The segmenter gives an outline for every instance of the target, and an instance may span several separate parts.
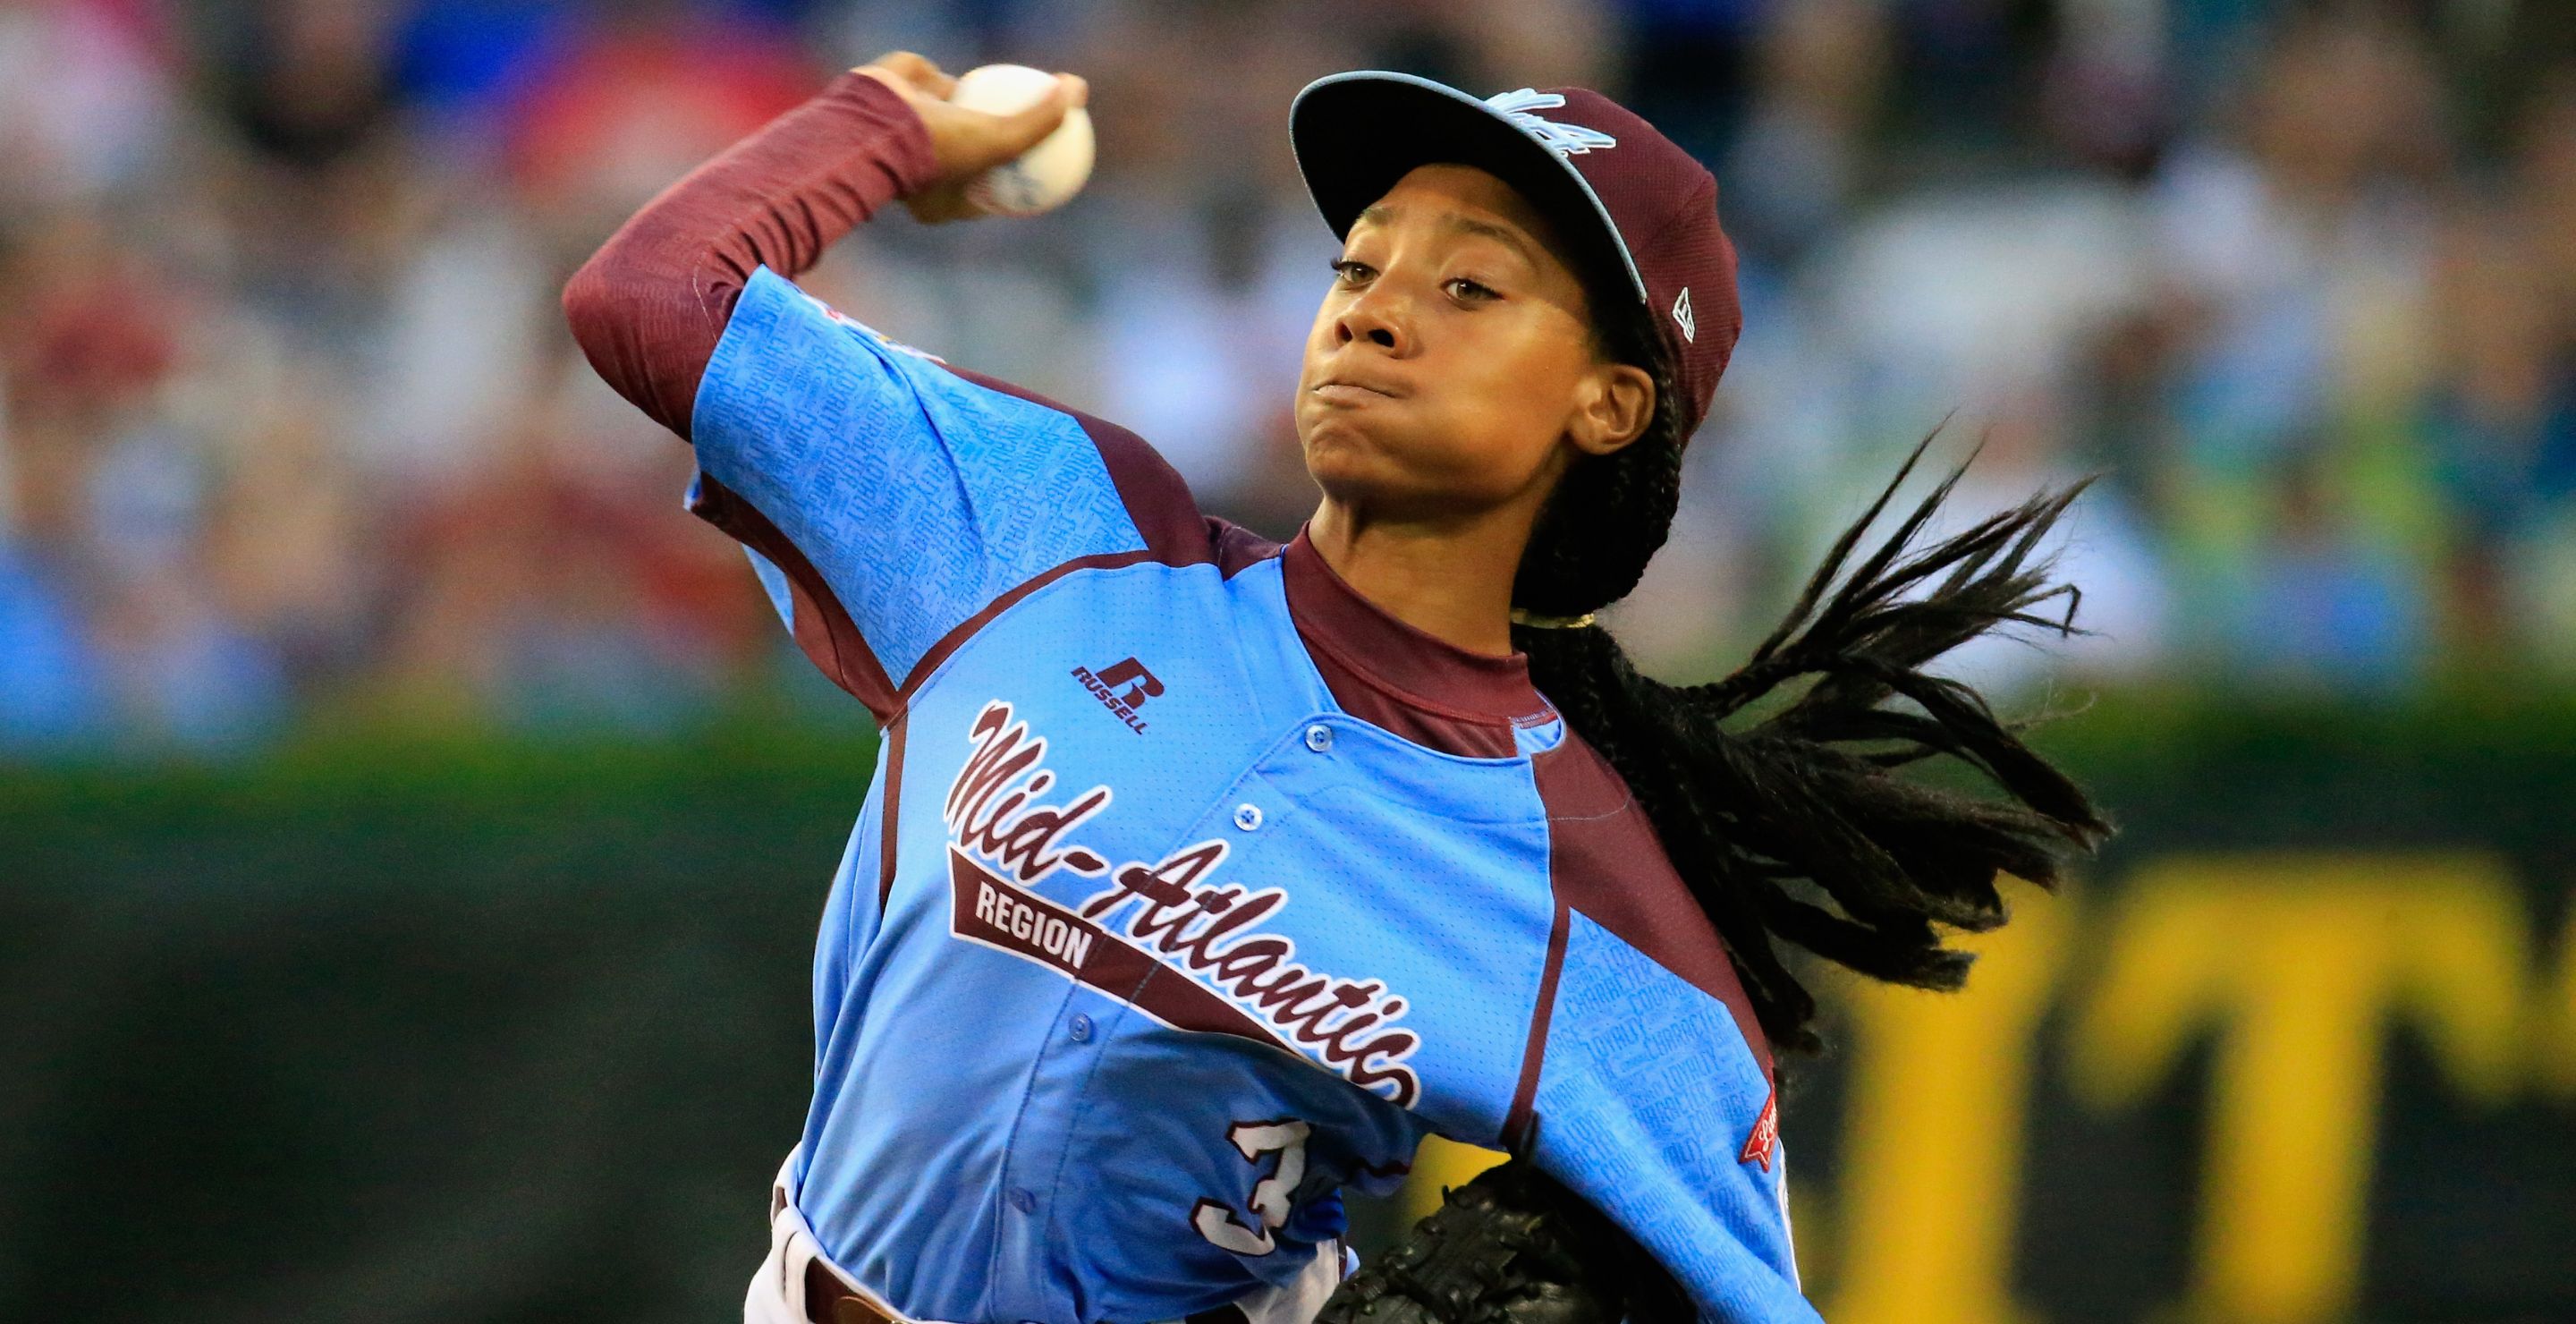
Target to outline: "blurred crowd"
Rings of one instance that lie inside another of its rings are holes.
[[[0,753],[239,747],[335,716],[542,729],[666,728],[747,691],[817,696],[732,545],[679,512],[689,454],[601,386],[564,333],[555,298],[568,273],[643,199],[848,65],[900,45],[959,68],[1004,58],[1087,74],[1102,153],[1092,188],[1049,218],[929,228],[891,215],[842,246],[806,285],[893,336],[1125,423],[1161,446],[1215,509],[1281,537],[1311,508],[1287,408],[1300,345],[1336,249],[1301,192],[1283,128],[1295,89],[1338,68],[1405,68],[1479,91],[1583,83],[1622,97],[1711,164],[1741,256],[1747,331],[1694,456],[1675,538],[1616,622],[1637,653],[1675,677],[1720,670],[1918,438],[1940,426],[1948,460],[1983,444],[1958,500],[1966,512],[2095,473],[2062,554],[2093,634],[2050,651],[2002,643],[1960,663],[2001,686],[2158,680],[2394,695],[2470,671],[2576,675],[2576,11],[2558,0],[2321,4],[2274,0],[1085,0],[627,0],[0,0]]]

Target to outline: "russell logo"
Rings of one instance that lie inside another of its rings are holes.
[[[1136,714],[1146,701],[1165,694],[1165,684],[1134,657],[1127,657],[1097,673],[1085,667],[1076,667],[1070,673],[1108,709],[1133,731],[1140,734],[1147,730],[1147,724]]]

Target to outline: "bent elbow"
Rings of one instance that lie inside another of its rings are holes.
[[[621,234],[586,262],[564,286],[560,302],[567,325],[589,364],[618,393],[683,439],[689,438],[691,404],[714,337],[692,331],[686,308],[672,306],[685,282],[634,258],[635,247]]]
[[[621,283],[611,274],[616,261],[613,244],[593,255],[567,282],[561,294],[562,312],[576,342],[596,365],[612,359],[620,327],[632,321],[632,310],[625,307],[618,293]]]

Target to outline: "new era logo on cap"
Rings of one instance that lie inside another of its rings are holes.
[[[1561,167],[1579,179],[1588,207],[1557,212],[1561,224],[1576,225],[1590,212],[1622,251],[1637,282],[1642,312],[1656,321],[1671,357],[1687,430],[1704,418],[1740,327],[1733,252],[1717,219],[1715,181],[1703,165],[1635,114],[1587,88],[1514,91],[1485,103],[1551,152]]]

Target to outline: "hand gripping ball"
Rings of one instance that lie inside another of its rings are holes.
[[[1087,110],[1076,106],[1053,132],[1019,157],[983,172],[968,183],[965,196],[976,208],[996,215],[1029,216],[1051,210],[1074,196],[1086,182],[1094,161],[1094,136]],[[1023,109],[1044,97],[1056,81],[1053,75],[1023,64],[991,64],[972,69],[958,78],[950,103],[994,114],[1007,114]]]

